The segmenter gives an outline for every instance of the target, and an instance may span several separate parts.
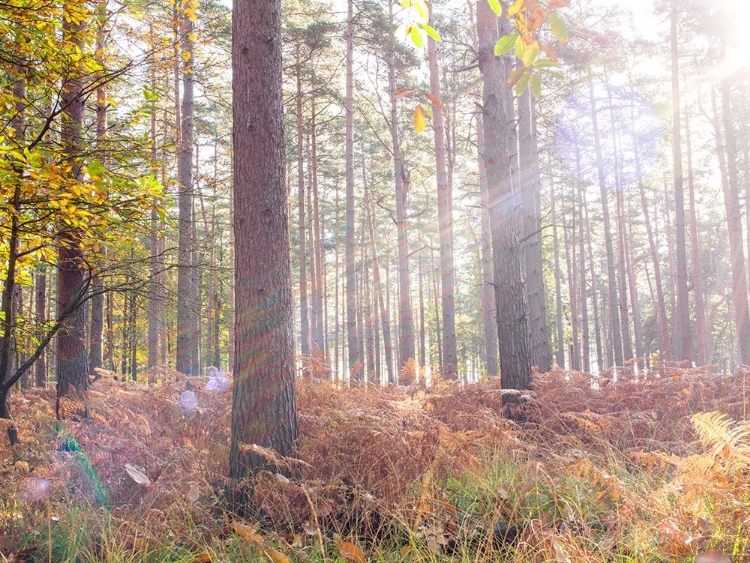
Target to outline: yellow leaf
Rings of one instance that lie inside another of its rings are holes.
[[[418,133],[424,130],[426,125],[426,119],[424,111],[421,105],[417,105],[414,110],[413,114],[413,118],[415,130]]]
[[[274,563],[291,563],[291,560],[285,555],[271,548],[265,548],[264,551],[265,555]]]
[[[524,0],[516,0],[516,1],[508,10],[508,17],[512,17],[519,13],[523,8],[524,2]]]
[[[420,19],[423,23],[429,21],[429,10],[425,0],[414,0],[413,5]]]
[[[189,51],[183,51],[182,54],[182,58],[184,62],[188,62],[191,58],[191,52]]]
[[[404,8],[408,8],[411,6],[412,2],[412,0],[399,0],[399,4]]]
[[[361,548],[355,544],[350,542],[342,542],[339,546],[339,551],[341,556],[350,561],[354,561],[357,563],[366,563],[365,555]]]
[[[254,544],[258,545],[262,545],[264,541],[263,537],[258,533],[256,527],[250,526],[237,522],[233,522],[231,526],[234,531],[241,537],[246,540]]]

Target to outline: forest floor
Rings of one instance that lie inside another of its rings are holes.
[[[503,398],[497,379],[465,387],[443,383],[429,390],[402,387],[338,389],[326,382],[300,381],[298,392],[300,435],[297,460],[288,460],[290,478],[266,472],[239,487],[227,480],[231,388],[161,370],[159,385],[117,381],[108,372],[92,384],[89,400],[90,419],[55,421],[53,391],[30,389],[13,395],[11,405],[22,444],[10,448],[6,439],[7,421],[0,421],[0,497],[0,561],[216,562],[473,561],[564,562],[691,561],[696,553],[713,548],[731,556],[734,562],[750,561],[750,424],[748,420],[750,369],[727,375],[673,368],[660,377],[639,381],[592,380],[588,374],[558,371],[535,376],[534,392]],[[227,497],[247,499],[241,516],[227,509]]]

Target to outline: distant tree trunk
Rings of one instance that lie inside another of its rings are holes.
[[[426,366],[426,342],[425,319],[424,283],[423,272],[423,264],[420,258],[419,265],[419,339],[420,343],[419,348],[419,362],[420,368],[424,370]]]
[[[437,346],[437,363],[440,369],[442,369],[442,339],[441,334],[442,334],[440,321],[439,302],[438,296],[439,294],[438,287],[437,272],[434,263],[434,256],[431,248],[430,255],[430,264],[432,280],[432,292],[434,309],[435,331],[435,342]]]
[[[311,99],[311,113],[310,136],[311,146],[309,166],[311,179],[309,187],[309,196],[312,200],[312,208],[310,212],[310,223],[314,236],[309,237],[312,248],[312,255],[315,261],[313,284],[315,290],[312,302],[312,309],[314,320],[312,334],[312,342],[317,353],[326,358],[325,348],[324,313],[324,303],[325,287],[323,282],[325,267],[323,248],[321,223],[320,219],[318,178],[316,109],[315,98]]]
[[[585,227],[587,250],[587,256],[580,258],[585,261],[588,259],[589,269],[589,275],[592,282],[592,286],[591,290],[594,320],[594,329],[596,346],[597,362],[597,369],[600,371],[604,369],[603,349],[601,333],[601,326],[599,308],[597,296],[597,281],[598,279],[594,265],[594,258],[590,224],[588,214],[588,209],[585,190],[582,190],[582,208],[584,213],[583,218],[585,222]]]
[[[334,346],[334,381],[341,378],[340,369],[340,357],[339,352],[340,348],[339,337],[340,322],[339,317],[339,299],[340,289],[339,285],[340,275],[340,242],[339,238],[340,228],[340,202],[338,185],[336,186],[335,193],[335,263],[334,270],[335,274],[334,279]]]
[[[270,465],[265,458],[242,447],[253,444],[272,448],[280,455],[289,456],[298,435],[294,386],[295,368],[293,333],[293,303],[290,271],[288,218],[285,170],[282,77],[281,0],[235,0],[233,11],[233,94],[236,270],[236,335],[237,339],[231,425],[230,476],[238,480]]]
[[[556,363],[561,368],[565,368],[565,348],[563,330],[562,303],[562,286],[561,288],[562,272],[560,266],[560,246],[558,234],[558,227],[556,209],[556,197],[554,180],[550,181],[551,221],[553,236],[553,247],[555,278],[556,337]]]
[[[372,203],[367,197],[365,209],[369,232],[372,257],[373,280],[376,305],[376,311],[373,315],[377,315],[377,309],[379,304],[380,319],[380,323],[382,327],[387,375],[389,383],[396,384],[397,380],[393,370],[393,355],[390,316],[389,310],[383,298],[382,283],[380,277],[380,270],[375,231]],[[364,156],[362,162],[362,169],[363,179],[365,179],[365,173]],[[367,191],[367,184],[365,180],[364,185]]]
[[[347,330],[348,352],[348,369],[350,376],[361,362],[360,344],[357,331],[355,247],[355,221],[353,143],[353,37],[354,29],[353,0],[347,0],[346,46],[345,120],[345,170],[346,192],[346,231],[345,250]]]
[[[295,100],[296,116],[297,183],[298,191],[298,239],[299,284],[300,300],[301,352],[306,358],[310,353],[310,336],[307,277],[305,218],[305,198],[304,175],[303,146],[302,86],[301,81],[301,68],[299,47],[296,49],[296,96]]]
[[[443,107],[440,101],[441,92],[437,53],[437,43],[432,37],[428,37],[428,63],[430,74],[430,85],[431,93],[437,101],[432,101],[433,122],[438,199],[438,215],[440,250],[441,293],[443,328],[443,377],[457,378],[457,347],[455,321],[455,286],[453,256],[453,228],[451,187],[448,181],[446,165],[445,131],[443,117]],[[432,17],[432,2],[430,2],[430,12]]]
[[[92,280],[92,290],[94,294],[91,300],[91,313],[88,372],[93,374],[95,368],[101,368],[103,364],[103,348],[102,344],[104,323],[104,295],[101,291],[105,285],[99,276],[94,276]],[[106,149],[105,144],[107,129],[107,115],[106,86],[102,85],[96,91],[96,133],[97,147],[106,162]],[[97,22],[96,51],[103,56],[107,31],[106,25],[107,21],[107,0],[102,0],[97,3],[96,18]]]
[[[584,372],[591,373],[591,362],[590,337],[588,311],[587,295],[585,247],[585,225],[583,213],[584,211],[583,194],[584,188],[577,181],[578,232],[579,237],[578,244],[578,250],[580,282],[581,335],[582,341],[582,368]]]
[[[180,113],[177,117],[179,139],[178,171],[179,193],[179,218],[177,312],[177,333],[176,370],[187,375],[198,375],[194,359],[199,347],[199,337],[196,333],[197,324],[198,290],[194,285],[193,270],[196,266],[194,262],[194,254],[195,230],[193,204],[194,192],[192,164],[193,160],[194,82],[194,59],[192,33],[193,23],[186,12],[188,7],[183,2],[177,2],[176,7],[183,56],[182,87],[182,100]]]
[[[499,348],[494,293],[494,286],[489,209],[490,205],[486,173],[483,156],[485,143],[482,115],[477,113],[477,137],[478,165],[480,181],[480,195],[482,208],[481,218],[481,305],[483,322],[485,370],[488,376],[499,376],[498,353]]]
[[[686,246],[683,176],[682,159],[679,76],[678,37],[678,15],[677,0],[670,0],[670,12],[671,34],[670,38],[671,54],[672,99],[673,119],[673,136],[672,140],[673,156],[675,211],[676,251],[677,308],[673,318],[673,335],[676,347],[675,351],[675,359],[679,361],[689,361],[691,357],[691,340]]]
[[[44,265],[40,265],[37,270],[34,277],[35,283],[35,322],[40,325],[46,324],[47,318],[47,279]],[[46,353],[43,350],[35,365],[35,376],[36,386],[45,389],[48,377],[47,370]]]
[[[635,352],[637,359],[636,365],[640,373],[645,367],[644,360],[644,355],[642,332],[641,310],[638,295],[635,267],[635,261],[633,257],[633,223],[631,220],[628,225],[629,229],[628,237],[624,237],[626,262],[625,267],[628,277],[628,285],[633,315],[633,328],[635,343]]]
[[[614,364],[619,367],[623,366],[623,353],[619,311],[618,310],[617,287],[614,252],[608,202],[608,191],[606,187],[596,104],[593,82],[589,82],[589,89],[596,161],[603,214],[603,225],[607,259],[607,274],[609,295],[608,296],[610,331],[612,338],[612,345],[614,349]]]
[[[56,414],[58,414],[59,399],[75,393],[84,394],[88,387],[88,362],[85,335],[85,322],[84,309],[78,306],[67,320],[57,339],[57,393]],[[80,242],[80,232],[71,228],[65,228],[58,235],[58,280],[57,295],[59,311],[65,311],[83,298],[88,286],[85,271],[85,262]],[[70,174],[72,178],[80,177],[82,164],[80,157],[85,99],[82,95],[83,83],[74,75],[65,82],[62,93],[63,112],[61,122],[61,140],[65,157],[71,169]],[[80,49],[84,49],[83,34],[86,22],[67,13],[70,8],[66,3],[63,7],[63,38],[67,43]]]
[[[722,174],[727,223],[732,271],[732,297],[737,335],[739,359],[742,364],[750,366],[750,315],[748,311],[748,289],[743,246],[736,152],[736,142],[730,95],[729,77],[724,77],[720,83],[724,131],[725,148],[721,146],[720,126],[717,116],[715,125],[719,160],[725,160],[724,168],[727,174]],[[722,34],[720,44],[722,61],[726,59],[725,38]],[[712,87],[712,95],[714,106],[714,112],[716,115],[715,95]]]
[[[529,349],[533,364],[542,374],[550,370],[552,360],[547,323],[546,294],[544,283],[541,225],[541,181],[539,165],[535,117],[534,101],[528,89],[518,99],[520,188],[523,208],[522,228],[523,256],[526,274],[526,288],[529,311],[528,323],[529,335]],[[584,319],[584,330],[587,325]]]
[[[576,224],[576,215],[573,211],[571,218],[570,232],[564,238],[567,269],[567,274],[570,303],[571,327],[570,362],[570,369],[578,371],[582,370],[581,361],[579,331],[579,317],[578,302],[579,296],[577,276],[578,276],[578,271],[576,267],[576,246],[575,242]]]
[[[513,119],[512,106],[508,107],[506,94],[509,88],[504,70],[503,59],[494,56],[493,50],[498,38],[498,20],[487,2],[479,2],[477,10],[477,27],[479,68],[483,76],[483,100],[482,107],[485,138],[484,156],[490,200],[490,221],[493,243],[495,291],[498,323],[498,334],[503,336],[500,340],[500,362],[502,383],[504,388],[527,389],[531,382],[531,359],[528,346],[527,309],[523,284],[518,209],[518,194],[514,193],[510,173],[510,148],[508,144],[508,128]]]
[[[398,373],[403,365],[411,358],[415,358],[415,348],[411,293],[406,205],[409,183],[402,159],[398,127],[398,111],[396,94],[395,65],[395,36],[391,35],[392,44],[388,50],[388,71],[390,107],[390,128],[394,165],[394,175],[396,206],[397,241],[398,261],[398,329]],[[389,2],[389,22],[393,26],[393,5]]]
[[[694,302],[696,319],[697,351],[698,365],[703,366],[710,363],[710,352],[708,338],[708,328],[706,324],[705,299],[703,288],[703,277],[700,253],[700,247],[697,228],[697,218],[693,169],[690,121],[689,112],[685,111],[685,132],[688,174],[689,212],[689,223],[691,243],[692,276],[694,295]],[[745,155],[746,165],[750,165],[747,161],[747,155]],[[750,182],[746,187],[750,191]],[[750,206],[750,197],[746,203]],[[750,230],[750,221],[747,222]]]
[[[631,109],[631,135],[633,139],[635,169],[644,221],[646,228],[652,265],[654,269],[654,282],[657,299],[657,315],[659,319],[661,359],[668,361],[672,359],[671,345],[666,310],[666,306],[661,275],[660,262],[657,248],[656,239],[650,218],[648,203],[646,197],[640,160],[640,153],[638,149],[638,140],[632,128],[632,124],[634,119],[632,106]]]
[[[151,232],[149,237],[150,247],[150,272],[148,314],[148,345],[147,368],[150,368],[158,364],[159,356],[159,293],[160,279],[159,246],[159,235],[158,231],[159,221],[156,211],[157,200],[155,198],[151,210]],[[150,115],[150,164],[154,175],[156,178],[158,168],[157,155],[157,136],[156,101],[151,102]],[[156,70],[153,64],[150,70],[151,78],[151,89],[155,91],[157,86],[156,81]],[[156,383],[156,372],[150,372],[149,383]],[[155,41],[153,27],[150,30],[152,43]]]

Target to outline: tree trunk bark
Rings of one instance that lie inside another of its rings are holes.
[[[675,207],[676,257],[677,308],[673,318],[673,335],[675,343],[675,359],[679,361],[689,361],[691,357],[691,337],[689,303],[685,226],[685,216],[682,159],[679,78],[678,38],[678,15],[677,0],[670,0],[670,12],[671,34],[670,39],[673,118],[673,137],[672,141]]]
[[[293,302],[291,286],[287,200],[285,174],[282,74],[281,0],[235,0],[233,11],[233,107],[235,236],[236,248],[236,349],[231,428],[230,476],[238,480],[265,467],[280,470],[263,457],[242,446],[255,444],[273,449],[281,456],[290,456],[297,434],[297,423],[294,384],[295,372],[293,333]]]
[[[455,286],[453,256],[453,228],[451,187],[449,183],[446,168],[445,129],[444,125],[439,72],[437,56],[437,43],[432,37],[428,37],[428,60],[431,93],[435,98],[432,103],[438,200],[438,221],[440,248],[441,294],[443,329],[443,366],[442,377],[456,379],[458,365],[455,320]],[[430,21],[432,22],[432,2],[430,2]]]
[[[307,270],[307,261],[305,221],[305,197],[304,174],[303,147],[302,89],[299,47],[297,47],[296,54],[296,132],[298,207],[298,256],[300,304],[301,355],[306,358],[310,355],[310,339]]]
[[[194,90],[194,59],[192,33],[193,23],[187,13],[188,6],[183,3],[191,0],[176,3],[177,16],[176,25],[179,25],[179,31],[183,62],[182,77],[183,86],[181,107],[177,119],[177,133],[179,137],[178,171],[179,193],[179,218],[178,263],[176,371],[189,375],[197,375],[194,357],[199,347],[199,337],[196,333],[197,323],[197,289],[194,285],[193,277],[195,232],[193,204],[194,193],[192,164],[193,160]],[[176,89],[174,103],[178,104],[179,96]],[[176,83],[180,82],[176,67]]]
[[[490,205],[490,222],[493,244],[495,291],[498,325],[498,334],[503,336],[500,340],[500,362],[502,383],[504,388],[527,389],[531,382],[531,359],[528,346],[527,309],[522,273],[522,260],[519,235],[518,194],[514,193],[510,170],[511,151],[508,142],[508,132],[513,120],[513,113],[507,102],[507,93],[509,88],[502,58],[495,57],[493,51],[498,38],[498,20],[487,2],[479,2],[477,16],[478,58],[483,80],[483,100],[482,107],[485,138],[484,158],[487,174]]]

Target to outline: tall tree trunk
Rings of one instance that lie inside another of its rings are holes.
[[[492,233],[498,333],[503,336],[500,340],[500,362],[502,383],[505,388],[527,389],[531,382],[531,359],[528,345],[527,308],[523,283],[518,210],[519,206],[518,194],[514,193],[510,172],[510,150],[507,133],[513,119],[512,107],[508,106],[506,94],[509,88],[502,58],[495,57],[493,51],[498,38],[498,20],[487,2],[479,2],[477,16],[478,59],[483,78],[483,100],[482,107],[485,138],[484,157],[490,203],[490,224]]]
[[[600,138],[596,101],[593,82],[589,82],[589,89],[591,108],[591,115],[594,139],[596,162],[603,215],[603,225],[607,259],[608,298],[610,330],[612,337],[612,345],[614,349],[614,362],[617,367],[623,367],[623,353],[619,311],[618,310],[617,287],[614,252],[608,202],[608,192],[605,182],[605,177]]]
[[[102,345],[104,322],[104,295],[101,291],[105,285],[99,275],[92,278],[92,290],[94,294],[91,300],[91,313],[88,373],[93,374],[95,368],[101,368],[103,364],[103,352]],[[106,163],[107,157],[106,147],[107,115],[106,86],[102,85],[96,90],[96,137],[97,147]],[[97,59],[103,59],[106,35],[108,31],[106,26],[108,17],[107,12],[107,0],[98,1],[96,18],[97,22],[96,49],[98,54]]]
[[[346,288],[346,316],[348,349],[348,369],[350,376],[361,362],[361,349],[357,331],[355,250],[355,221],[353,143],[353,39],[354,28],[353,0],[347,0],[346,50],[345,111],[346,115],[345,128],[345,170],[346,192],[346,229],[345,252]]]
[[[312,301],[312,310],[314,320],[312,334],[312,343],[316,352],[324,358],[328,358],[325,353],[324,320],[324,286],[323,282],[325,266],[322,239],[322,232],[320,218],[317,155],[316,105],[314,96],[311,102],[311,112],[310,135],[311,146],[309,163],[310,173],[309,197],[313,200],[309,220],[313,236],[309,237],[312,248],[311,255],[314,259],[314,268],[313,285],[315,289]]]
[[[60,414],[58,408],[60,398],[76,393],[84,395],[88,387],[88,362],[85,335],[85,324],[84,309],[79,306],[68,318],[57,339],[57,391],[56,414]],[[57,295],[59,311],[65,311],[83,299],[88,285],[85,272],[85,262],[80,242],[80,232],[71,228],[63,228],[58,237],[58,282]],[[62,99],[65,110],[62,115],[61,140],[65,157],[71,169],[71,178],[79,178],[82,166],[80,151],[81,151],[84,109],[83,84],[76,75],[79,70],[75,69],[63,86]],[[71,6],[66,3],[63,7],[63,37],[67,44],[84,49],[83,31],[87,22],[81,19],[79,14],[71,15]]]
[[[550,189],[551,213],[550,218],[552,226],[553,238],[553,247],[555,278],[556,339],[556,363],[561,368],[565,368],[565,347],[563,331],[562,302],[562,289],[561,285],[562,273],[560,266],[560,247],[558,233],[558,227],[556,209],[556,197],[554,179],[554,174],[551,174]]]
[[[578,302],[579,296],[577,276],[578,276],[578,271],[576,267],[576,246],[575,242],[576,224],[576,215],[574,211],[571,215],[571,224],[570,231],[564,238],[567,269],[567,274],[570,303],[571,325],[570,366],[572,370],[581,371],[581,361],[579,331],[579,315]]]
[[[578,250],[580,282],[581,335],[582,343],[582,368],[584,372],[591,373],[591,362],[590,337],[588,311],[587,295],[585,247],[585,235],[584,231],[586,226],[583,215],[584,210],[583,195],[584,187],[577,181],[578,232],[579,237],[578,244]]]
[[[158,203],[155,197],[151,211],[151,232],[149,236],[150,250],[150,274],[148,312],[148,345],[147,368],[150,368],[158,364],[159,356],[159,290],[160,282],[159,245],[159,220],[155,209]],[[158,169],[157,154],[157,134],[156,101],[151,102],[150,115],[150,163],[152,172],[156,178]],[[152,65],[150,69],[152,90],[156,90],[156,68]],[[150,372],[149,383],[156,383],[156,372]],[[150,31],[152,45],[155,40],[152,25]]]
[[[35,283],[35,322],[40,326],[47,322],[47,278],[44,265],[40,265],[37,270],[34,277]],[[48,375],[47,370],[46,352],[42,351],[35,365],[35,376],[36,386],[40,388],[46,388]]]
[[[290,272],[288,214],[286,201],[282,77],[281,0],[235,0],[233,11],[233,118],[235,203],[236,283],[236,335],[237,339],[231,425],[230,476],[237,480],[271,465],[267,459],[242,446],[255,444],[272,448],[281,456],[290,456],[297,434],[297,423],[294,384],[295,370],[293,331],[293,303]]]
[[[675,345],[675,359],[679,361],[689,361],[691,357],[691,339],[686,248],[684,195],[682,158],[679,78],[678,35],[678,15],[677,0],[670,0],[670,12],[671,34],[670,38],[673,118],[673,140],[672,138],[675,207],[676,259],[677,309],[673,317],[673,334]]]
[[[301,68],[299,47],[296,49],[296,106],[297,162],[298,212],[298,239],[299,285],[300,301],[301,354],[305,357],[310,356],[310,334],[307,277],[307,261],[305,219],[305,198],[304,175],[303,146],[302,86],[301,81]]]
[[[455,286],[453,256],[453,228],[451,187],[448,181],[446,166],[445,132],[443,116],[443,106],[440,100],[441,92],[437,53],[437,43],[432,37],[428,37],[428,63],[430,74],[430,85],[431,93],[435,98],[432,103],[438,200],[438,219],[440,248],[441,296],[443,327],[443,377],[457,378],[457,349],[455,319]],[[432,21],[433,2],[430,2],[430,21]]]
[[[546,293],[544,284],[541,227],[541,181],[539,165],[535,117],[534,100],[527,89],[518,99],[520,188],[523,208],[522,228],[523,256],[526,274],[526,288],[529,311],[528,323],[529,335],[529,349],[533,364],[542,374],[550,370],[552,360],[547,323],[546,300]],[[584,319],[584,331],[587,324]],[[586,286],[582,280],[582,287]]]
[[[592,239],[587,206],[585,190],[582,190],[582,206],[584,215],[587,249],[587,256],[589,267],[589,275],[592,281],[592,300],[594,319],[594,326],[597,360],[597,368],[600,372],[605,368],[601,330],[600,315],[597,294],[597,278],[595,269]],[[582,260],[587,259],[582,256]]]
[[[390,128],[394,165],[394,175],[396,206],[397,241],[398,261],[398,333],[398,371],[411,358],[415,358],[415,349],[410,277],[408,239],[408,229],[406,209],[407,195],[409,184],[401,153],[398,125],[398,111],[396,93],[395,64],[395,36],[392,32],[391,39],[392,44],[388,51],[388,72],[390,107]],[[393,5],[389,2],[389,22],[393,30]]]
[[[726,158],[725,166],[726,174],[723,184],[732,271],[732,303],[734,310],[740,364],[750,365],[750,315],[748,311],[748,288],[743,245],[736,151],[736,142],[730,95],[730,77],[724,76],[720,83],[725,145],[724,150],[719,150],[720,161]],[[720,43],[722,61],[726,59],[725,38],[722,34]],[[718,120],[717,118],[717,145],[721,145],[720,140]]]
[[[499,376],[498,353],[499,348],[494,293],[494,286],[489,209],[490,205],[486,173],[483,156],[485,143],[482,115],[477,113],[477,139],[478,163],[480,182],[480,195],[482,208],[481,215],[481,302],[482,316],[483,320],[485,369],[488,376]]]
[[[190,375],[198,375],[194,359],[200,345],[197,331],[197,299],[198,288],[194,287],[194,277],[195,231],[193,203],[194,193],[192,164],[193,160],[194,90],[194,59],[192,33],[194,24],[188,14],[192,0],[183,0],[176,5],[182,51],[183,68],[182,73],[182,99],[178,132],[180,136],[178,161],[179,203],[179,218],[177,310],[177,330],[176,371]]]
[[[689,223],[691,243],[692,278],[693,284],[695,313],[696,317],[697,351],[698,365],[703,366],[710,363],[710,354],[708,338],[708,328],[706,322],[702,266],[700,255],[700,246],[698,237],[694,179],[692,161],[692,151],[690,121],[689,112],[685,111],[685,132],[688,174],[689,212]],[[750,190],[750,184],[746,187]],[[745,158],[747,164],[747,154]]]

